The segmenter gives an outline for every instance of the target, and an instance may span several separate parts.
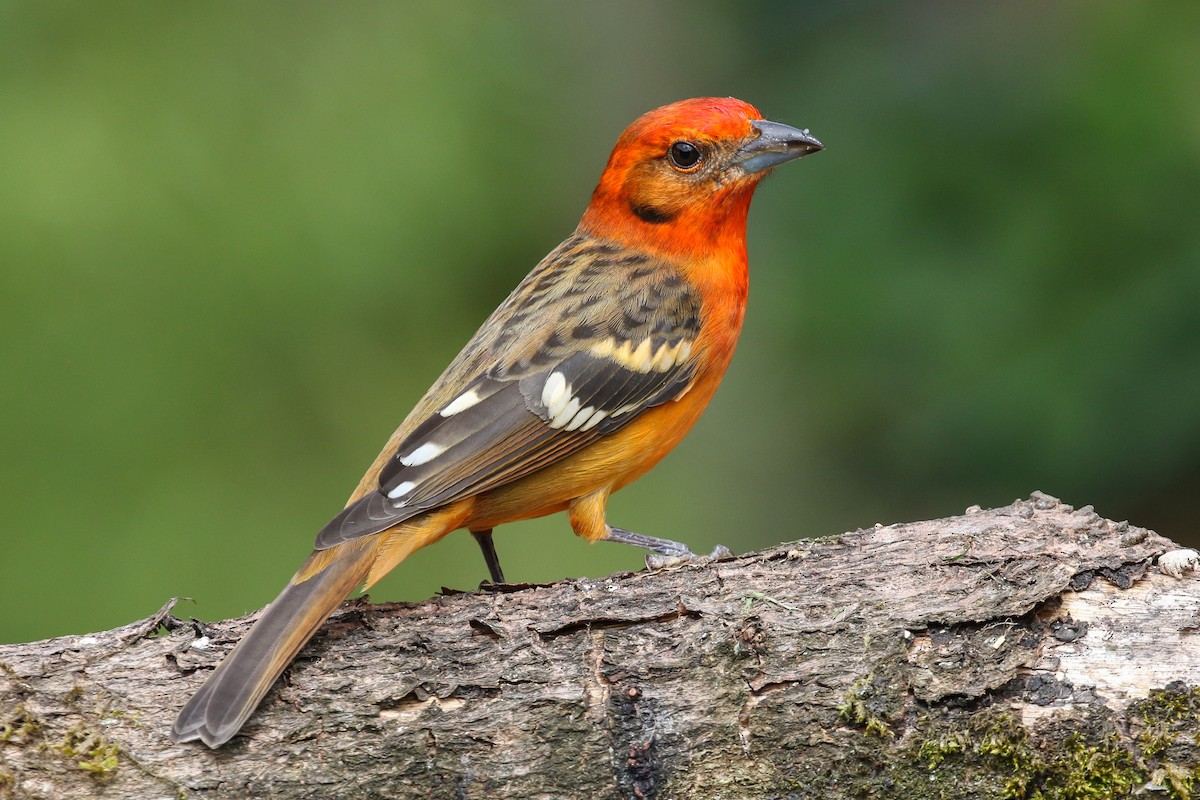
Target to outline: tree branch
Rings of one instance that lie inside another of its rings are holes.
[[[0,797],[54,798],[273,797],[302,798],[558,798],[1115,797],[1150,785],[1182,797],[1200,787],[1200,615],[1200,577],[1163,574],[1189,565],[1178,547],[1159,535],[1035,493],[1030,500],[948,519],[868,529],[720,561],[663,570],[443,596],[418,604],[347,603],[305,649],[241,734],[220,751],[169,742],[167,728],[183,702],[253,621],[254,615],[204,626],[205,639],[166,608],[148,620],[97,634],[0,647]]]

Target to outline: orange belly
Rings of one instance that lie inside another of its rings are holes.
[[[523,478],[477,496],[464,527],[478,530],[489,529],[508,522],[539,517],[566,509],[571,501],[606,487],[611,492],[624,487],[646,473],[680,442],[698,419],[719,383],[719,372],[715,379],[699,380],[682,398],[646,411],[626,427],[591,444],[579,452]]]

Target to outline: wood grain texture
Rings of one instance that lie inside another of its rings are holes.
[[[241,734],[220,751],[169,742],[166,732],[180,705],[254,620],[253,616],[206,625],[208,647],[198,648],[193,626],[164,613],[113,631],[0,647],[0,797],[56,798],[731,798],[1123,796],[1134,789],[1200,786],[1200,636],[1200,576],[1169,577],[1153,567],[1155,558],[1177,546],[1151,532],[1037,495],[1006,507],[927,522],[878,527],[724,560],[650,572],[438,597],[419,604],[347,603],[301,654]],[[1065,793],[1072,784],[1114,786],[1112,795]]]

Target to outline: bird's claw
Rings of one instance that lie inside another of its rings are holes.
[[[677,554],[663,554],[651,552],[645,556],[645,562],[648,570],[655,571],[677,566],[688,563],[714,561],[734,557],[734,553],[727,547],[723,545],[716,545],[708,555],[699,555],[688,550]]]
[[[736,554],[729,548],[723,545],[717,544],[709,554],[708,558],[715,561],[725,559],[734,558]]]

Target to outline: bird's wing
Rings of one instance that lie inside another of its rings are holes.
[[[700,299],[674,267],[659,260],[577,235],[570,238],[540,263],[480,329],[422,401],[408,422],[414,425],[379,474],[379,489],[352,503],[319,532],[315,546],[321,550],[357,537],[380,532],[424,511],[509,483],[562,459],[636,419],[645,410],[679,397],[696,375],[696,356],[692,351],[701,325]]]

